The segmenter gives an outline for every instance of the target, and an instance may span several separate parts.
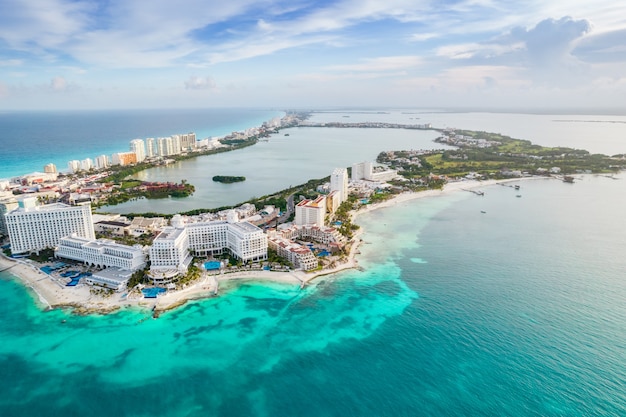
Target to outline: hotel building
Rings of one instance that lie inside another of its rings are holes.
[[[144,268],[146,264],[146,257],[141,247],[123,245],[107,239],[90,239],[79,237],[73,233],[73,235],[61,238],[55,252],[55,257],[70,259],[82,262],[90,266],[94,266],[98,268],[111,267],[115,267],[126,270],[133,271]]]
[[[348,200],[348,176],[347,169],[343,168],[335,168],[330,177],[330,190],[339,192],[340,198],[340,202],[342,203]]]
[[[397,176],[397,170],[386,170],[375,172],[374,166],[372,162],[367,161],[360,163],[356,163],[352,165],[352,171],[351,180],[354,181],[363,180],[385,182],[391,180]]]
[[[44,166],[44,173],[58,173],[58,171],[56,165],[53,163],[49,163]]]
[[[196,149],[197,147],[196,138],[196,134],[192,132],[185,134],[178,135],[180,136],[180,141],[181,147],[183,151],[192,151]]]
[[[130,151],[135,153],[137,162],[141,162],[145,160],[146,156],[146,150],[144,141],[141,139],[135,139],[130,142]]]
[[[61,238],[75,234],[80,237],[95,239],[90,205],[72,206],[61,203],[37,206],[35,198],[23,199],[18,208],[5,215],[5,219],[11,244],[11,253],[22,253],[42,250],[48,248],[52,248],[57,246]]]
[[[88,171],[93,168],[94,168],[94,164],[92,159],[91,158],[87,158],[83,160],[81,160],[80,165],[80,169],[84,171]]]
[[[284,238],[277,236],[275,236],[268,239],[269,247],[277,252],[277,255],[286,259],[297,269],[301,269],[305,271],[311,270],[318,267],[318,260],[309,248]]]
[[[324,223],[326,212],[326,196],[321,195],[314,200],[310,200],[306,199],[299,202],[295,208],[295,225],[314,225],[323,226],[325,222]]]
[[[109,160],[107,156],[105,155],[101,155],[95,158],[95,165],[97,169],[104,169],[108,167],[109,165]]]
[[[81,162],[78,160],[72,160],[68,162],[68,168],[71,173],[75,173],[81,170]]]
[[[164,273],[170,271],[174,271],[170,276],[174,276],[179,273],[185,273],[191,263],[193,258],[189,252],[189,239],[185,229],[168,226],[163,229],[155,239],[149,251],[149,255],[151,263],[151,273],[157,272]]]
[[[120,153],[114,153],[112,156],[112,164],[115,165],[120,165],[122,166],[134,164],[137,162],[137,155],[133,152],[122,152]]]
[[[7,197],[9,198],[0,199],[0,234],[8,234],[8,230],[6,225],[5,216],[8,213],[20,207],[17,201],[14,197]]]
[[[157,154],[157,150],[155,140],[154,138],[147,138],[145,143],[146,147],[146,157],[150,158],[156,156]]]
[[[236,216],[231,216],[228,221],[214,221],[185,224],[180,215],[175,215],[172,220],[172,226],[164,228],[160,234],[156,237],[150,250],[151,275],[163,278],[167,275],[171,277],[176,273],[185,273],[192,260],[191,254],[202,256],[221,254],[226,250],[235,257],[245,262],[262,260],[267,259],[267,237],[260,228],[246,222],[237,222]]]

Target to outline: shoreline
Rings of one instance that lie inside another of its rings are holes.
[[[119,291],[107,296],[92,293],[89,285],[81,284],[75,287],[68,287],[42,271],[35,263],[27,259],[12,260],[1,254],[0,259],[0,270],[7,273],[20,280],[23,285],[31,290],[34,301],[45,311],[60,308],[71,308],[73,314],[106,314],[133,307],[138,307],[153,311],[155,317],[164,312],[181,306],[190,301],[219,296],[219,282],[239,280],[264,281],[298,285],[302,288],[321,276],[331,275],[347,270],[359,268],[357,256],[362,234],[366,232],[361,227],[352,238],[347,261],[331,269],[310,272],[298,271],[281,272],[275,271],[251,271],[227,273],[216,275],[205,275],[191,286],[172,292],[168,292],[155,299],[129,297]],[[353,220],[363,214],[415,200],[445,195],[461,191],[491,186],[503,183],[536,179],[551,179],[544,177],[524,177],[500,180],[471,181],[459,181],[447,183],[441,190],[430,190],[403,193],[381,202],[366,206],[352,213]]]

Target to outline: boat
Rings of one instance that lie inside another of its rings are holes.
[[[521,194],[517,194],[519,195],[517,195],[515,196],[519,198],[523,196]]]
[[[285,133],[284,136],[290,136],[290,134],[289,133]]]
[[[481,213],[485,214],[486,212],[487,211],[481,210]]]
[[[564,176],[563,178],[563,182],[568,183],[574,183],[574,177],[570,176]]]
[[[521,189],[520,188],[520,185],[516,185],[513,187],[517,190]]]

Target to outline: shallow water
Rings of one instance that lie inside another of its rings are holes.
[[[157,415],[178,416],[297,415],[301,416],[388,415],[618,416],[626,413],[626,304],[626,285],[623,278],[626,223],[620,221],[625,195],[626,181],[589,176],[571,185],[555,181],[525,181],[520,192],[500,185],[487,188],[485,198],[461,192],[445,196],[411,201],[358,217],[365,230],[359,263],[365,271],[350,271],[322,278],[303,291],[288,283],[228,282],[218,298],[196,301],[153,320],[147,311],[130,310],[107,316],[78,317],[59,311],[40,313],[24,289],[13,281],[0,280],[0,331],[1,415]]]

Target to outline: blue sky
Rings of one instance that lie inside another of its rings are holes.
[[[626,108],[626,4],[613,0],[498,1],[494,0],[424,1],[420,0],[230,0],[225,2],[194,0],[108,0],[0,0],[0,109],[166,108],[243,106],[264,107],[375,106],[436,108],[441,107],[581,107]]]

